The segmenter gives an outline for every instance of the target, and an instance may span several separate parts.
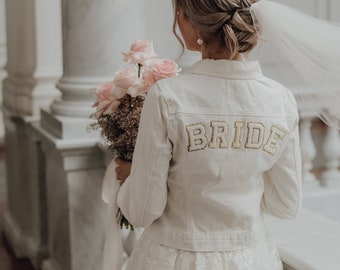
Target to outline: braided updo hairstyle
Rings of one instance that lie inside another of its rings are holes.
[[[232,59],[238,54],[248,52],[256,46],[258,39],[258,30],[254,23],[250,10],[250,6],[259,0],[173,0],[173,5],[175,13],[180,9],[182,9],[185,15],[199,33],[201,39],[207,44],[218,41],[221,47],[226,47],[230,52],[229,58]],[[173,30],[183,47],[183,42],[176,33],[177,18],[175,17],[173,26]]]

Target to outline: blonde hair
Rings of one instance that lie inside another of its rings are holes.
[[[253,20],[253,18],[250,12],[250,6],[259,0],[173,0],[173,5],[175,17],[173,25],[173,32],[184,48],[184,44],[182,40],[176,32],[177,20],[177,10],[181,9],[197,31],[204,43],[208,44],[217,40],[222,47],[226,47],[230,52],[229,58],[232,59],[240,53],[246,53],[252,50],[256,45],[258,41],[258,30]]]

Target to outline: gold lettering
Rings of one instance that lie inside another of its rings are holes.
[[[263,144],[264,138],[265,128],[263,124],[259,122],[249,122],[247,126],[248,126],[248,130],[247,139],[245,147],[251,149],[260,149]]]
[[[186,130],[188,135],[189,144],[188,147],[188,151],[190,152],[204,149],[207,145],[208,141],[208,139],[206,135],[206,130],[203,124],[201,123],[198,123],[186,126]]]
[[[232,144],[232,147],[236,149],[241,149],[242,145],[242,136],[243,130],[245,123],[243,122],[235,122],[234,125],[235,129],[235,133],[234,140]]]
[[[267,152],[272,155],[275,155],[277,151],[277,146],[278,142],[284,138],[286,134],[287,133],[274,126],[271,127],[271,132],[269,136],[266,144],[264,145],[263,150]]]
[[[212,149],[221,148],[227,148],[228,146],[227,138],[228,132],[228,126],[226,122],[222,121],[211,121],[210,125],[212,128],[212,134],[211,141],[209,144],[209,148],[214,148]]]
[[[274,126],[271,127],[269,136],[266,142],[264,141],[266,133],[266,129],[263,123],[259,122],[252,122],[234,121],[234,137],[231,146],[235,149],[241,149],[243,146],[248,149],[261,149],[271,155],[275,155],[278,150],[278,143],[286,136],[286,132]],[[185,126],[188,138],[188,151],[191,152],[205,149],[207,146],[212,149],[225,149],[229,147],[228,142],[229,126],[227,122],[223,121],[210,121],[211,132],[211,136],[210,140],[208,139],[206,127],[203,123],[197,123]],[[246,123],[247,123],[247,136],[245,139],[243,136]]]

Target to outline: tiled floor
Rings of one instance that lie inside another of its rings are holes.
[[[15,256],[13,251],[1,231],[1,226],[0,228],[0,270],[33,270],[33,268],[28,259],[17,259]],[[0,218],[6,208],[6,181],[2,181],[6,178],[5,177],[4,150],[0,148]]]

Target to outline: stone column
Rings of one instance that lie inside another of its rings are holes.
[[[6,50],[7,52],[6,43],[6,35],[5,8],[5,2],[4,0],[0,0],[0,103],[2,108],[2,82],[3,80],[6,76],[6,72],[4,69],[5,64],[7,59],[7,55]],[[0,144],[1,146],[4,142],[4,127],[2,111],[0,111]]]
[[[32,125],[36,136],[41,142],[40,155],[45,165],[45,176],[47,196],[47,205],[48,249],[49,258],[42,263],[42,270],[86,270],[101,269],[105,222],[107,206],[103,202],[101,196],[101,187],[106,165],[103,151],[98,146],[100,139],[96,132],[88,132],[88,126],[92,121],[89,116],[93,113],[92,105],[95,99],[94,89],[101,83],[112,79],[115,71],[125,65],[122,59],[121,52],[129,49],[131,42],[136,39],[144,38],[144,1],[100,0],[63,0],[62,5],[63,31],[63,53],[64,73],[57,85],[63,95],[54,101],[50,108],[42,110],[41,121]]]
[[[311,130],[312,122],[312,118],[309,118],[305,117],[300,119],[300,145],[302,160],[302,172],[303,182],[304,184],[311,183],[316,183],[316,178],[314,174],[310,171],[314,168],[312,162],[316,155],[316,150],[312,137]]]
[[[60,76],[62,69],[61,63],[60,30],[58,12],[59,9],[58,2],[51,0],[46,1],[42,0],[29,0],[23,2],[19,0],[6,0],[7,27],[8,61],[6,65],[8,76],[5,80],[3,85],[4,105],[5,109],[18,115],[33,116],[38,116],[41,107],[50,106],[51,102],[59,93],[55,86],[56,79]]]
[[[128,50],[131,42],[135,39],[144,38],[143,1],[134,2],[133,4],[128,1],[114,0],[91,1],[73,0],[62,0],[63,26],[63,49],[64,73],[57,85],[63,95],[53,103],[49,111],[44,110],[41,123],[43,127],[55,136],[61,139],[67,139],[92,136],[87,133],[86,127],[92,121],[88,118],[93,112],[92,106],[95,98],[94,90],[101,83],[112,79],[114,73],[125,64],[122,59],[121,51]]]
[[[8,75],[3,84],[3,109],[6,134],[5,138],[8,196],[8,209],[2,221],[4,232],[12,247],[18,257],[29,257],[34,265],[38,267],[47,254],[47,237],[45,213],[45,198],[43,178],[43,170],[40,170],[40,162],[37,158],[37,146],[39,142],[32,139],[30,131],[30,124],[39,119],[39,111],[42,106],[49,106],[54,98],[60,94],[54,85],[62,72],[61,41],[60,2],[53,0],[8,0],[5,2],[7,39],[7,59],[6,70]]]

